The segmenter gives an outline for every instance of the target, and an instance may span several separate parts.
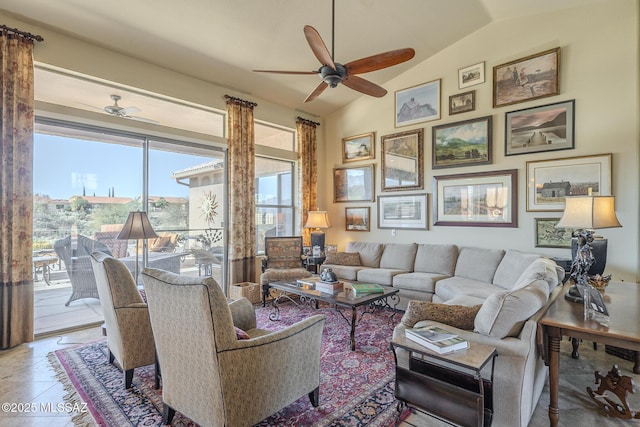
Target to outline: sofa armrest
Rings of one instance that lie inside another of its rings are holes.
[[[246,298],[240,298],[240,299],[230,302],[229,307],[233,321],[234,326],[244,330],[248,330],[256,328],[256,321],[255,310],[251,302]]]

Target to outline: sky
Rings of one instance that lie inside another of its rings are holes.
[[[108,143],[103,143],[36,133],[34,137],[34,194],[44,195],[56,199],[68,199],[74,195],[82,195],[84,186],[87,196],[109,196],[110,189],[114,188],[114,197],[139,197],[142,189],[142,148]],[[149,173],[149,196],[188,197],[188,186],[178,185],[170,175],[174,172],[207,162],[210,158],[156,150],[151,150]]]

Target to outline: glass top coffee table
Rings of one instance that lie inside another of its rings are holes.
[[[272,302],[273,311],[269,316],[270,320],[275,321],[280,319],[278,304],[285,300],[289,301],[297,305],[307,305],[318,309],[318,302],[324,302],[333,305],[335,309],[350,325],[350,342],[351,350],[355,351],[355,328],[365,314],[370,314],[377,310],[388,310],[392,312],[389,319],[390,325],[396,313],[396,307],[399,302],[398,289],[385,288],[383,293],[373,293],[354,298],[351,294],[343,292],[334,295],[318,291],[308,286],[295,282],[269,282],[269,292],[273,289],[281,291],[278,295],[274,295]],[[343,307],[351,310],[350,318],[337,307]],[[357,307],[365,307],[359,317]],[[291,295],[299,295],[299,301],[294,300]]]

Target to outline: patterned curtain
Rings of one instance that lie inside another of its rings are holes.
[[[256,246],[255,233],[255,153],[254,120],[253,108],[258,104],[225,95],[227,102],[228,121],[229,171],[230,249],[229,253],[230,265],[230,283],[251,282],[255,281],[255,250]]]
[[[299,194],[302,196],[299,199],[299,211],[301,212],[302,226],[306,223],[309,210],[314,211],[318,210],[317,197],[317,152],[316,127],[320,124],[297,116],[297,133],[298,163],[299,163],[298,172]],[[311,229],[302,228],[303,245],[310,246],[310,239]]]
[[[0,349],[6,349],[27,342],[33,341],[34,327],[33,323],[34,311],[32,260],[33,159],[34,105],[34,80],[33,57],[34,39],[40,41],[41,37],[0,27],[0,57],[2,69],[0,110],[2,142],[0,150],[0,254],[0,278]]]

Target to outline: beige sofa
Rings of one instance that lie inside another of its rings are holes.
[[[388,244],[364,242],[349,242],[346,252],[359,252],[361,265],[340,265],[340,255],[328,260],[333,264],[324,264],[322,268],[330,268],[342,279],[372,282],[399,289],[402,310],[406,309],[409,300],[413,306],[432,302],[458,306],[481,306],[475,317],[474,330],[463,330],[447,325],[442,325],[469,340],[472,348],[474,342],[493,345],[499,354],[495,361],[494,382],[494,411],[493,426],[527,426],[540,395],[548,372],[539,354],[537,343],[537,322],[561,288],[564,271],[551,260],[540,255],[508,250],[485,249],[444,244]],[[410,309],[394,331],[394,336],[404,333],[406,328],[414,325],[415,321],[406,322]],[[398,349],[398,363],[408,366],[408,354]],[[438,323],[432,319],[422,323]]]

